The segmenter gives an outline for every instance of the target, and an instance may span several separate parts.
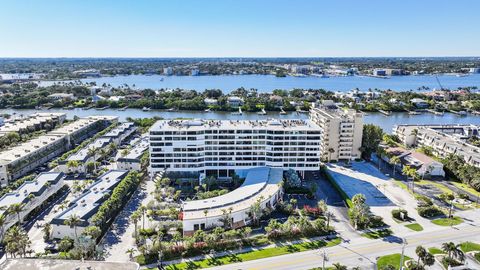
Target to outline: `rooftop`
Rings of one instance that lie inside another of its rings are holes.
[[[0,213],[2,213],[6,210],[1,210],[2,209],[16,203],[21,203],[32,193],[37,194],[35,193],[43,192],[42,189],[47,182],[54,182],[58,180],[63,177],[63,173],[51,172],[45,172],[38,175],[34,180],[25,182],[18,188],[15,191],[7,193],[2,197],[0,198]]]
[[[149,141],[148,137],[144,137],[139,140],[135,140],[132,145],[133,145],[131,150],[130,150],[126,156],[121,157],[118,159],[119,161],[124,160],[130,160],[139,159],[143,154],[149,147]]]
[[[88,157],[88,153],[90,149],[99,149],[105,147],[111,142],[111,138],[105,138],[101,137],[96,140],[85,147],[81,149],[67,158],[67,161],[73,160],[82,161],[86,161]]]
[[[283,168],[258,167],[250,169],[244,182],[240,187],[226,194],[208,199],[191,201],[184,202],[183,209],[184,210],[183,217],[184,220],[201,218],[201,217],[205,217],[204,210],[208,210],[207,217],[210,217],[222,215],[222,209],[233,208],[232,212],[236,212],[242,210],[247,209],[261,197],[266,199],[276,193],[280,187],[279,184],[283,178]]]
[[[91,213],[95,211],[96,208],[100,206],[99,202],[103,199],[105,194],[110,193],[113,189],[129,172],[125,170],[110,170],[99,177],[95,183],[86,191],[80,197],[76,199],[71,203],[69,208],[62,212],[53,219],[56,220],[64,220],[68,219],[71,215],[76,215],[85,221],[89,218]]]
[[[64,113],[38,113],[27,116],[28,117],[15,118],[5,121],[4,125],[0,127],[0,133],[18,132],[32,126],[38,125],[47,121],[52,120],[58,118],[64,117],[67,115]]]
[[[121,124],[117,127],[108,132],[101,137],[113,137],[115,138],[119,136],[127,130],[133,127],[134,127],[134,123],[130,122],[126,122]]]
[[[284,129],[292,130],[296,130],[319,129],[319,126],[309,120],[297,119],[292,119],[286,120],[280,119],[258,120],[204,120],[195,119],[191,120],[158,120],[151,128],[151,130],[167,130],[171,131],[184,130],[193,130],[217,129],[234,130],[250,129],[286,130]]]
[[[94,261],[83,261],[71,260],[49,259],[20,259],[18,258],[14,259],[8,258],[0,267],[1,269],[6,270],[23,270],[27,269],[32,270],[60,270],[71,269],[86,270],[90,269],[101,270],[109,270],[113,269],[118,270],[137,270],[139,266],[135,263],[131,262],[116,262]]]

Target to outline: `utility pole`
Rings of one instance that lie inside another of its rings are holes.
[[[325,249],[321,249],[320,252],[321,252],[322,260],[322,270],[326,270],[325,266],[325,262],[329,260],[328,259],[327,253]]]
[[[401,256],[400,265],[399,269],[402,270],[404,269],[403,264],[404,266],[404,254],[405,248],[408,243],[407,244],[406,238],[402,238],[402,251]]]

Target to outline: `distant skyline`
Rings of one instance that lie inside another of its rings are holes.
[[[171,57],[394,57],[476,56],[480,56],[480,32],[478,24],[478,12],[480,8],[480,1],[472,0],[451,1],[447,0],[365,1],[354,0],[334,1],[306,0],[293,1],[285,0],[184,0],[180,1],[124,0],[2,0],[0,4],[0,57]]]

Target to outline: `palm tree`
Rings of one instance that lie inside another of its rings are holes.
[[[81,222],[80,216],[79,218],[76,214],[72,214],[68,219],[64,221],[65,225],[69,226],[74,229],[75,239],[78,243],[77,227]]]
[[[396,165],[398,165],[401,161],[399,157],[397,156],[392,156],[390,159],[390,161],[393,166],[393,176],[395,176],[396,169]]]
[[[442,250],[448,254],[448,258],[450,259],[457,258],[461,261],[463,261],[465,257],[465,255],[461,249],[460,246],[460,244],[455,245],[453,242],[442,243]]]
[[[8,213],[15,214],[17,215],[18,223],[20,226],[21,222],[20,213],[23,212],[24,208],[25,205],[22,203],[15,203],[11,205],[10,206],[8,209]]]
[[[49,241],[50,240],[51,230],[51,225],[50,223],[46,223],[43,227],[42,230],[44,234],[44,239],[45,241]]]
[[[89,148],[87,153],[89,156],[93,156],[94,157],[94,161],[93,161],[95,166],[94,167],[95,172],[97,170],[96,165],[96,159],[97,161],[96,155],[97,153],[96,148],[92,147],[93,148]]]
[[[142,214],[142,229],[145,229],[145,216],[147,208],[143,205],[141,205],[138,209]]]
[[[78,161],[76,160],[69,160],[66,164],[67,168],[71,169],[72,168],[76,168],[80,165]]]
[[[209,211],[206,209],[203,211],[205,218],[205,230],[207,227],[207,216]]]
[[[127,255],[128,253],[130,261],[132,261],[133,257],[133,255],[135,252],[136,251],[132,248],[131,248],[127,250],[126,253]]]
[[[137,236],[137,227],[138,221],[139,221],[141,217],[139,212],[138,211],[134,211],[130,217],[130,219],[134,224],[134,230],[135,230],[134,235],[135,239]]]
[[[7,216],[3,214],[0,214],[0,243],[3,240],[5,227],[7,223]]]
[[[423,262],[423,260],[427,254],[428,253],[424,247],[422,246],[417,246],[415,250],[415,252],[418,257],[417,261],[417,265],[419,265],[421,259]]]
[[[347,270],[347,266],[343,265],[342,264],[337,262],[338,263],[334,263],[333,265],[333,269],[338,270]]]

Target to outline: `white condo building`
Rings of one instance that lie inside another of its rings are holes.
[[[149,141],[147,136],[132,140],[130,149],[127,149],[127,154],[125,155],[122,154],[123,151],[120,151],[118,158],[116,160],[117,168],[123,170],[130,170],[141,171],[141,159],[144,154],[149,148]]]
[[[310,119],[320,127],[322,138],[320,142],[320,147],[321,159],[324,161],[353,160],[361,157],[360,147],[361,149],[363,130],[363,114],[355,110],[347,109],[346,110],[338,108],[333,102],[328,100],[323,102],[320,106],[312,108],[310,111]]]
[[[66,160],[60,162],[57,170],[66,173],[76,172],[77,173],[86,173],[87,164],[90,162],[96,161],[102,156],[97,153],[96,155],[90,155],[90,149],[94,150],[98,152],[100,149],[108,147],[109,143],[114,143],[115,145],[119,145],[133,133],[137,130],[133,123],[129,122],[121,124],[86,146],[77,152],[69,156]],[[69,161],[74,161],[78,162],[78,167],[71,167],[67,166]]]
[[[86,138],[91,136],[102,129],[106,127],[113,121],[117,121],[117,117],[107,116],[95,116],[93,117],[81,118],[29,141],[15,146],[0,153],[0,185],[5,186],[9,182],[26,174],[42,164],[79,144]]]
[[[269,208],[274,209],[278,201],[282,198],[283,190],[280,184],[283,178],[283,172],[282,168],[259,167],[248,170],[244,183],[238,188],[226,194],[208,199],[191,201],[187,201],[183,203],[182,219],[184,235],[191,235],[196,231],[200,229],[204,230],[210,228],[222,226],[222,221],[226,218],[225,214],[228,213],[228,217],[231,218],[231,226],[234,228],[242,227],[251,223],[253,217],[251,211],[252,204],[259,203],[261,209]]]
[[[123,170],[111,170],[98,177],[97,181],[93,184],[79,197],[70,203],[69,207],[52,219],[51,223],[52,225],[52,238],[61,239],[66,236],[75,239],[75,229],[65,224],[65,221],[74,215],[80,218],[81,222],[77,226],[77,234],[80,235],[86,227],[90,226],[90,219],[98,210],[101,205],[109,196],[113,190],[127,175],[129,171]]]
[[[321,128],[311,120],[160,120],[153,125],[150,130],[150,166],[153,173],[163,171],[211,175],[219,178],[232,176],[233,172],[244,176],[247,170],[256,167],[276,167],[286,169],[293,169],[302,173],[306,171],[318,170],[320,165],[320,158]]]
[[[231,177],[235,173],[244,176],[247,169],[265,166],[296,170],[302,174],[306,171],[318,171],[321,161],[340,160],[352,160],[360,158],[363,127],[363,114],[354,110],[345,110],[337,108],[331,101],[326,101],[320,106],[310,110],[310,119],[306,120],[299,119],[243,120],[159,120],[150,128],[150,164],[152,173],[163,171],[189,173],[220,177]]]
[[[23,204],[23,211],[18,214],[21,222],[34,210],[40,206],[53,195],[57,193],[64,185],[63,173],[47,172],[38,175],[36,178],[31,181],[27,181],[15,190],[6,194],[0,198],[0,215],[6,215],[6,222],[3,226],[3,231],[5,232],[13,225],[18,222],[18,218],[16,214],[8,215],[5,213],[12,204]]]

